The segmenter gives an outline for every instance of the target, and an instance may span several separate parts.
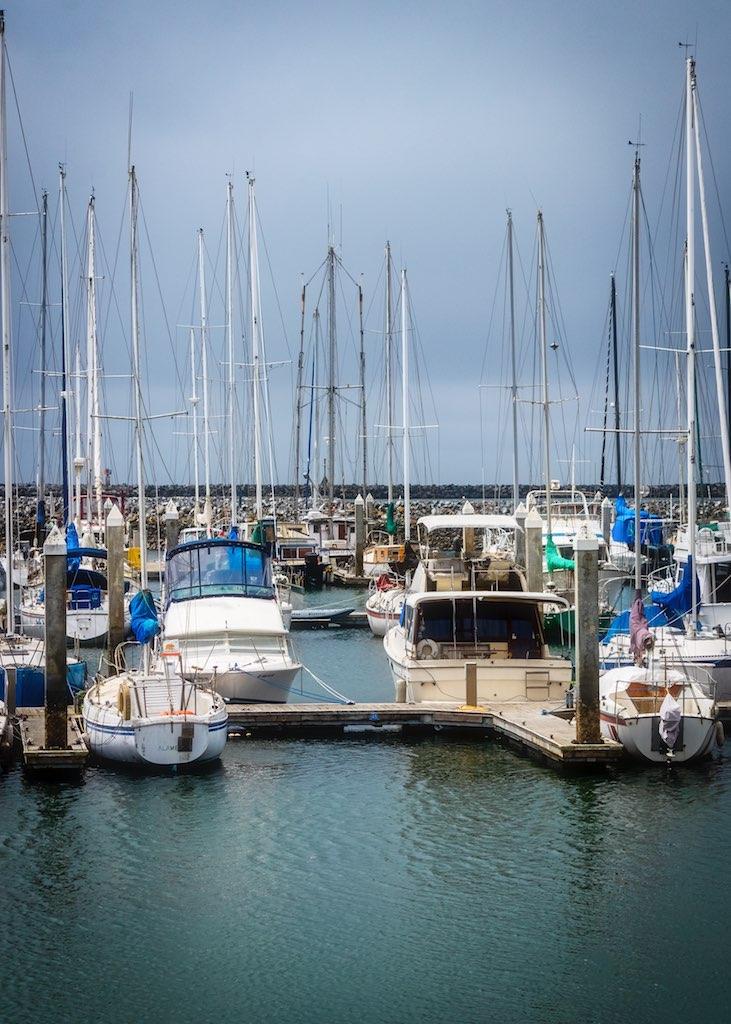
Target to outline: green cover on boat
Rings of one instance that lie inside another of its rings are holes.
[[[386,531],[392,538],[396,532],[396,526],[394,516],[394,506],[393,502],[390,502],[387,507]]]
[[[547,571],[550,573],[559,570],[573,570],[575,566],[574,560],[565,558],[560,555],[551,535],[549,534],[546,540],[546,546],[545,551]]]

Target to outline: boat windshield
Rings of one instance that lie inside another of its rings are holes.
[[[269,560],[261,549],[241,543],[203,543],[183,546],[172,552],[167,560],[166,573],[167,601],[177,601],[216,596],[238,596],[268,598],[274,597],[270,576]]]
[[[504,650],[506,656],[514,658],[541,658],[543,654],[543,642],[541,626],[536,606],[528,602],[488,601],[474,599],[440,600],[419,603],[414,621],[412,642],[416,644],[423,640],[430,640],[446,648]]]

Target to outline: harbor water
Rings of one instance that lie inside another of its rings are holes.
[[[333,742],[241,739],[229,742],[220,765],[203,771],[149,777],[90,766],[78,784],[32,781],[17,767],[0,780],[0,868],[5,898],[0,943],[0,1020],[20,1024],[88,1020],[100,1024],[233,1024],[240,1021],[351,1024],[357,1022],[583,1022],[691,1022],[722,1017],[728,984],[723,924],[731,909],[725,881],[731,837],[731,744],[714,760],[693,769],[632,767],[575,776],[550,770],[492,741],[464,742],[353,737]],[[366,630],[296,633],[295,649],[314,672],[354,699],[391,699],[392,690],[380,644]],[[329,592],[330,605],[353,596]]]

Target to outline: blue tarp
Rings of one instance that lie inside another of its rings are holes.
[[[612,539],[618,542],[627,544],[630,549],[634,549],[635,529],[635,509],[629,506],[623,496],[619,496],[615,502],[615,521],[612,528]],[[662,545],[663,541],[662,521],[659,516],[641,508],[640,513],[640,524],[641,544],[656,547]]]
[[[161,629],[157,611],[152,593],[148,590],[142,590],[133,597],[130,604],[131,627],[136,640],[141,644],[148,644],[160,633]]]
[[[66,529],[66,537],[67,553],[68,571],[75,573],[79,568],[81,559],[79,555],[75,557],[73,553],[79,549],[79,540],[77,530],[73,522],[68,522]]]
[[[228,535],[228,539],[233,540],[239,540],[239,529],[237,525],[232,525],[229,530]]]
[[[630,631],[630,615],[631,611],[628,609],[615,617],[612,621],[601,642],[605,643],[617,635],[629,635]],[[661,627],[669,624],[663,609],[651,603],[644,606],[645,615],[649,626]]]
[[[683,571],[682,577],[677,587],[671,593],[651,592],[651,600],[661,607],[667,618],[670,625],[681,626],[683,617],[692,609],[692,579],[695,578],[696,592],[696,609],[700,608],[701,603],[700,594],[700,585],[693,568],[692,558],[689,557]]]

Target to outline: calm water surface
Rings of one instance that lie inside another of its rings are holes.
[[[150,778],[91,767],[79,785],[32,783],[17,769],[0,780],[0,869],[4,895],[0,950],[0,1020],[4,1022],[197,1022],[397,1022],[689,1022],[725,1019],[728,961],[724,924],[731,910],[726,881],[731,843],[731,744],[720,760],[690,771],[634,770],[578,777],[557,774],[494,743],[382,740],[316,741],[230,741],[220,767],[194,774]],[[392,693],[379,642],[362,632],[296,634],[297,650],[314,671],[356,699],[389,699]]]

